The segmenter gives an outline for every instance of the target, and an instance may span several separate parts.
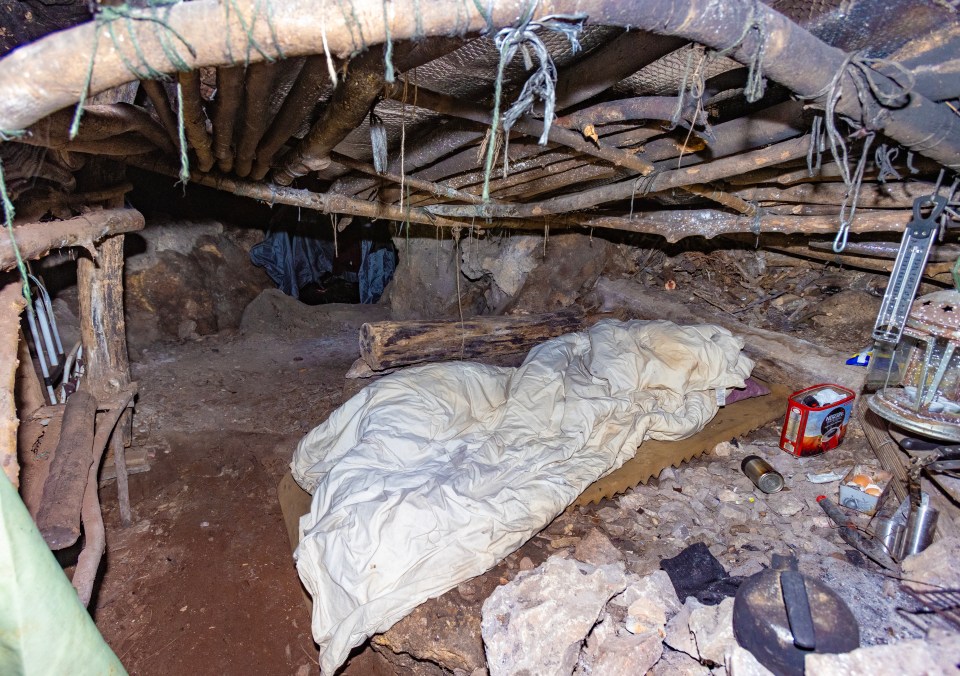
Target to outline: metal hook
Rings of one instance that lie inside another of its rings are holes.
[[[850,222],[842,221],[832,246],[834,253],[839,254],[843,252],[847,244],[850,225]]]

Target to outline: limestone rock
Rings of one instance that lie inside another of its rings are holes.
[[[922,552],[906,558],[902,563],[902,576],[906,579],[905,585],[917,591],[928,591],[936,587],[954,589],[960,587],[960,566],[956,565],[960,557],[960,538],[950,537],[935,542]]]
[[[798,498],[788,493],[782,493],[768,499],[770,507],[779,515],[788,518],[796,515],[805,508],[804,502]]]
[[[178,338],[182,340],[197,335],[206,335],[237,327],[245,307],[260,291],[273,285],[264,271],[251,263],[247,250],[233,240],[230,233],[219,223],[155,223],[131,238],[131,248],[138,237],[141,241],[141,251],[128,256],[125,272],[125,292],[128,335],[133,350],[140,350],[156,340]],[[193,328],[184,331],[185,322],[193,322]]]
[[[686,653],[676,651],[666,648],[661,658],[652,668],[649,672],[650,676],[709,676],[711,671]]]
[[[623,561],[623,555],[607,536],[597,529],[593,529],[582,539],[576,545],[573,555],[577,560],[597,566]]]
[[[666,645],[676,650],[687,654],[699,660],[699,654],[696,641],[689,627],[691,615],[695,610],[705,607],[693,597],[688,597],[681,608],[667,624],[665,641]]]
[[[577,676],[591,674],[645,674],[660,658],[663,651],[662,637],[655,632],[648,632],[638,635],[617,633],[613,619],[608,615],[591,633],[576,670]]]
[[[627,616],[624,627],[631,633],[638,634],[653,631],[664,638],[666,622],[680,610],[681,606],[668,575],[665,571],[659,570],[629,584],[625,592],[615,599],[627,605]]]
[[[596,567],[570,559],[552,557],[534,571],[520,573],[512,582],[497,588],[483,604],[481,628],[490,676],[522,673],[569,676],[576,664],[582,642],[596,622],[608,600],[625,589],[626,582],[623,564]]]
[[[733,632],[733,625],[732,620],[734,599],[729,597],[716,606],[703,606],[692,611],[689,620],[689,630],[693,634],[700,660],[708,661],[718,665],[724,664],[727,651],[737,645]]]
[[[735,644],[730,649],[726,655],[725,667],[729,676],[773,676],[772,672],[765,667],[747,650]]]
[[[948,638],[937,642],[913,640],[861,648],[845,654],[810,654],[805,659],[805,676],[832,676],[836,674],[897,674],[901,676],[922,676],[957,673],[957,665],[960,660],[960,637],[953,635]]]

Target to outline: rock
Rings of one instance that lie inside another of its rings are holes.
[[[191,339],[195,339],[198,337],[197,330],[197,323],[193,320],[184,320],[178,325],[177,332],[178,338],[182,341]]]
[[[676,615],[668,621],[665,629],[666,635],[664,642],[673,649],[687,654],[699,660],[699,654],[694,636],[690,630],[689,623],[692,612],[697,609],[705,607],[692,597],[688,597],[683,605]]]
[[[625,510],[635,512],[643,511],[645,507],[650,502],[640,492],[631,492],[624,495],[619,498],[619,505],[622,510]]]
[[[727,458],[737,449],[734,445],[728,441],[719,443],[714,447],[712,452],[716,457]]]
[[[663,650],[662,637],[654,631],[636,635],[630,634],[618,635],[611,626],[612,621],[609,617],[591,633],[576,670],[575,675],[597,674],[645,674],[661,657]]]
[[[679,652],[665,647],[662,657],[651,669],[648,676],[709,676],[710,670],[695,659],[684,652]]]
[[[720,501],[726,503],[739,502],[745,499],[745,496],[728,489],[721,489],[716,496]]]
[[[273,286],[264,270],[253,265],[244,246],[234,240],[233,231],[216,222],[187,223],[169,222],[151,223],[143,231],[128,237],[133,248],[139,240],[141,251],[129,254],[124,272],[127,327],[131,348],[138,351],[159,339],[190,339],[197,335],[207,335],[238,326],[245,307],[261,290]]]
[[[596,567],[570,559],[551,557],[534,571],[520,573],[512,582],[497,588],[483,604],[481,628],[490,676],[523,673],[568,676],[576,664],[581,645],[609,599],[627,588],[623,564]]]
[[[735,644],[730,649],[726,655],[725,667],[729,676],[774,676],[772,672],[762,665],[754,656],[751,652]]]
[[[923,676],[956,673],[960,655],[960,636],[954,635],[938,641],[912,640],[861,648],[844,654],[809,654],[805,660],[805,676],[832,676],[836,674],[896,674],[900,676]]]
[[[806,508],[803,501],[789,493],[781,493],[768,498],[770,508],[782,517],[788,518],[794,516]]]
[[[519,562],[518,567],[519,571],[527,571],[532,570],[536,567],[532,560],[529,557],[523,556]]]
[[[749,577],[764,570],[764,566],[756,559],[749,559],[730,569],[729,573],[731,577]]]
[[[623,561],[623,555],[603,533],[597,529],[593,529],[581,540],[577,543],[573,553],[574,559],[597,566]]]
[[[627,631],[633,634],[640,634],[652,631],[657,633],[662,638],[666,636],[665,624],[682,608],[668,575],[665,571],[660,570],[630,583],[624,593],[612,600],[611,603],[621,602],[627,605],[627,617],[624,624]]]
[[[935,542],[921,553],[907,557],[902,563],[902,577],[906,580],[904,585],[916,591],[930,591],[937,587],[952,589],[960,588],[960,566],[956,565],[960,557],[960,538],[950,537]]]
[[[700,659],[719,665],[724,664],[727,651],[737,644],[733,632],[732,620],[734,599],[729,597],[716,606],[705,606],[695,609],[691,612],[688,627],[694,638]]]
[[[625,516],[625,515],[621,510],[610,507],[603,507],[597,511],[597,516],[606,523],[611,523]]]

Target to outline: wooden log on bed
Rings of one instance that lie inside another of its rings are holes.
[[[363,360],[374,372],[417,363],[456,360],[479,360],[505,354],[522,353],[547,339],[582,329],[584,325],[584,313],[578,308],[545,314],[520,316],[494,316],[474,317],[466,320],[390,321],[363,324],[360,330],[360,353]]]

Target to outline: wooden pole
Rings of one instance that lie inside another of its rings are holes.
[[[135,209],[113,209],[92,212],[67,220],[23,224],[14,228],[14,236],[21,255],[25,260],[38,259],[54,249],[78,246],[89,248],[94,243],[106,237],[121,233],[141,230],[144,226],[143,216]],[[6,233],[0,236],[0,270],[10,270],[16,266],[16,257],[13,246]]]
[[[78,279],[81,339],[86,365],[85,379],[90,390],[101,400],[112,400],[131,383],[126,340],[123,298],[123,235],[117,235],[107,239],[97,247],[97,262],[85,257],[78,260]],[[130,524],[131,516],[126,481],[123,439],[122,435],[113,435],[112,447],[118,466],[117,480],[122,524]]]
[[[17,438],[18,420],[14,393],[15,379],[18,363],[17,355],[20,330],[20,314],[26,304],[22,294],[22,285],[18,282],[10,282],[0,290],[0,466],[6,476],[15,487],[19,487],[19,466],[17,458]]]

